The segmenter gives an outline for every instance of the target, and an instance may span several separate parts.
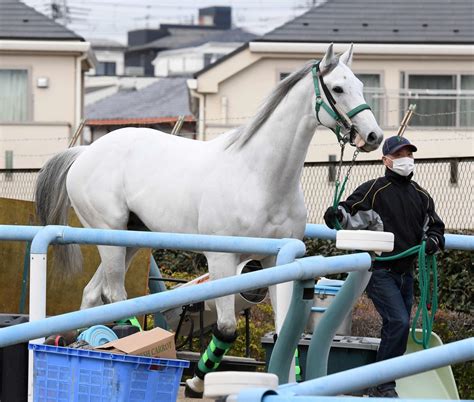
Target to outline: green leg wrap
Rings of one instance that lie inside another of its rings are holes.
[[[299,361],[299,352],[298,348],[296,348],[294,357],[295,359],[295,375],[297,383],[302,381],[302,376],[301,367]]]
[[[216,329],[215,329],[211,340],[206,350],[200,359],[196,368],[195,375],[200,378],[204,379],[205,374],[215,371],[221,363],[222,359],[227,352],[230,348],[237,337],[236,333],[231,336],[226,336],[222,334]]]

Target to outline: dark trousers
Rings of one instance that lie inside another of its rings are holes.
[[[411,272],[400,274],[387,269],[376,269],[373,273],[367,287],[367,293],[381,317],[383,321],[381,335],[381,342],[378,351],[376,360],[381,361],[403,355],[406,349],[410,326],[410,315],[413,302],[413,276]],[[378,386],[379,390],[384,390],[395,388],[395,380]]]

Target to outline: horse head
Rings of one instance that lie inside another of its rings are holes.
[[[314,65],[312,70],[315,90],[316,94],[314,108],[316,112],[316,117],[320,123],[335,132],[340,142],[349,142],[360,150],[366,152],[376,150],[383,140],[383,132],[366,102],[363,95],[363,84],[354,74],[350,68],[353,54],[353,46],[340,56],[335,55],[331,44],[322,60]]]

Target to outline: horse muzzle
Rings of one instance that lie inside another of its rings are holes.
[[[374,132],[370,132],[365,139],[361,136],[359,132],[354,131],[354,136],[351,135],[351,144],[355,146],[362,152],[369,152],[373,151],[377,149],[381,143],[383,139],[383,135],[378,135]]]

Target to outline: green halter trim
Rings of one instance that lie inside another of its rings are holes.
[[[321,123],[319,118],[319,114],[321,107],[336,121],[337,125],[335,129],[330,128],[335,134],[339,143],[344,144],[350,141],[350,135],[343,136],[340,134],[341,126],[348,128],[353,129],[353,125],[350,119],[364,110],[372,110],[368,104],[362,104],[354,108],[346,113],[347,118],[342,115],[331,102],[328,105],[321,96],[320,83],[321,78],[318,74],[319,70],[319,61],[313,65],[312,70],[313,81],[316,99],[315,106],[316,119]],[[323,86],[325,82],[321,81],[321,86]]]

